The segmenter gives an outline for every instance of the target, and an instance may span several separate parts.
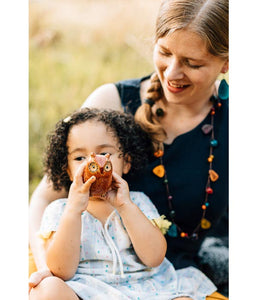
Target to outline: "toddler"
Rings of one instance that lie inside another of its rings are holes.
[[[144,193],[136,191],[130,191],[127,183],[121,176],[130,172],[139,172],[146,164],[152,149],[152,144],[146,133],[136,124],[132,115],[115,111],[83,108],[57,123],[55,131],[51,134],[45,160],[46,172],[57,191],[64,187],[69,192],[68,198],[54,201],[45,210],[40,230],[40,235],[43,239],[46,247],[46,256],[47,264],[53,276],[43,279],[40,284],[31,290],[29,299],[67,299],[72,300],[83,299],[110,299],[114,300],[137,299],[156,299],[160,300],[181,299],[191,299],[202,300],[217,289],[208,278],[198,270],[192,267],[187,268],[176,271],[173,266],[165,257],[167,247],[162,224],[167,226],[150,200]],[[84,168],[91,153],[110,157],[113,170],[111,187],[104,196],[91,196],[90,191],[91,186],[97,178],[93,175],[84,182],[83,177]]]

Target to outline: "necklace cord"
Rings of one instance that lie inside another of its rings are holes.
[[[164,181],[167,198],[167,202],[169,210],[169,214],[168,218],[172,223],[168,232],[168,236],[177,237],[179,233],[181,238],[189,238],[193,240],[198,239],[200,228],[205,230],[211,228],[211,222],[205,218],[206,214],[206,211],[210,204],[208,200],[209,200],[209,195],[213,194],[213,190],[211,186],[211,182],[215,182],[220,176],[213,170],[214,150],[218,145],[218,142],[215,138],[214,125],[214,117],[216,113],[216,109],[222,106],[219,98],[212,96],[210,100],[214,103],[209,113],[211,118],[210,124],[204,124],[201,129],[204,134],[210,136],[209,145],[209,155],[207,160],[209,164],[208,176],[205,188],[205,196],[204,201],[201,207],[202,211],[202,215],[200,221],[190,234],[182,229],[175,221],[176,215],[173,204],[173,197],[170,192],[167,173],[164,164],[163,159],[164,151],[160,149],[154,153],[155,157],[160,157],[160,166],[155,167],[153,170],[154,174],[162,178],[164,177]],[[161,167],[162,172],[157,170]]]

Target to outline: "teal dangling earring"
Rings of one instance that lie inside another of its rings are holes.
[[[229,97],[229,87],[225,79],[223,78],[220,83],[218,90],[218,95],[219,99],[223,100],[227,100]]]

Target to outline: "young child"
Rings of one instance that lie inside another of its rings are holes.
[[[147,163],[148,153],[152,150],[150,141],[147,135],[134,121],[133,116],[115,111],[107,111],[86,108],[78,111],[58,123],[55,130],[51,136],[46,158],[46,172],[57,190],[64,187],[69,191],[68,199],[59,199],[50,204],[45,211],[40,230],[40,235],[45,239],[47,264],[53,276],[45,278],[39,285],[31,290],[29,299],[115,299],[192,299],[203,300],[208,295],[214,292],[216,288],[208,278],[198,270],[192,267],[175,271],[172,264],[165,258],[166,248],[166,241],[158,225],[161,218],[156,209],[147,196],[141,192],[130,192],[127,183],[121,176],[129,172],[136,172]],[[90,188],[97,177],[91,176],[85,183],[83,179],[83,171],[88,157],[92,152],[104,155],[109,153],[113,169],[111,187],[104,197],[90,197]]]

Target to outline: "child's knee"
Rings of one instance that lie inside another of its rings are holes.
[[[37,286],[31,290],[29,299],[32,300],[51,299],[56,300],[60,294],[65,284],[63,280],[57,277],[53,276],[49,277],[47,277],[40,282],[38,286]]]

